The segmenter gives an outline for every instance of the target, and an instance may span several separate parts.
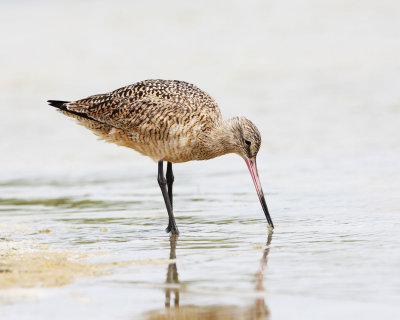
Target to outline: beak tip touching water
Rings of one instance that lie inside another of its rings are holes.
[[[248,167],[254,183],[260,202],[267,220],[269,225],[269,228],[273,229],[274,227],[272,220],[270,216],[268,208],[265,199],[261,185],[256,164],[256,157],[252,157],[252,158],[245,159],[246,163]]]

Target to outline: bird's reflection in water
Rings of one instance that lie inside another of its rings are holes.
[[[174,295],[174,301],[173,305],[176,307],[179,307],[179,296],[180,292],[177,268],[176,261],[175,262],[176,256],[176,245],[178,236],[174,234],[171,234],[170,239],[170,258],[173,262],[168,265],[167,276],[166,282],[168,286],[165,293],[165,307],[168,308],[171,306],[171,293],[175,294]],[[172,284],[176,284],[176,288],[173,288]]]
[[[151,311],[146,314],[148,320],[239,320],[265,320],[269,319],[270,312],[265,303],[263,294],[257,295],[253,304],[249,306],[221,305],[200,306],[190,305],[180,306],[180,290],[177,267],[176,260],[176,246],[178,238],[176,235],[171,235],[170,242],[170,259],[173,260],[168,267],[166,283],[167,287],[165,290],[165,309]],[[256,281],[256,292],[264,292],[264,272],[266,268],[270,245],[272,240],[272,231],[269,231],[268,238],[260,263],[259,269],[255,275]]]

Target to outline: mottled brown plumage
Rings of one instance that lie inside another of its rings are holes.
[[[243,157],[255,156],[259,150],[261,139],[258,129],[246,118],[234,118],[227,121],[223,120],[217,103],[208,94],[191,84],[182,81],[164,80],[147,80],[118,89],[109,93],[94,95],[84,99],[64,103],[61,110],[65,114],[75,118],[83,125],[105,140],[131,148],[158,161],[162,160],[175,163],[193,160],[203,160],[213,158],[228,153],[237,153]],[[244,141],[250,141],[250,146],[246,145]]]
[[[87,98],[71,102],[65,101],[48,100],[49,104],[59,109],[63,114],[77,119],[78,123],[88,128],[101,138],[107,141],[131,148],[159,162],[158,173],[158,179],[166,205],[169,216],[168,232],[178,233],[172,210],[172,186],[173,180],[172,163],[186,162],[192,160],[206,160],[229,153],[235,153],[239,155],[246,161],[253,179],[260,201],[269,224],[273,227],[272,221],[269,215],[259,179],[256,164],[256,156],[259,150],[261,142],[261,135],[253,123],[244,117],[238,117],[227,120],[222,118],[218,105],[212,97],[192,84],[181,81],[171,80],[146,80],[116,90],[109,93],[94,95]],[[167,175],[165,180],[163,170],[163,161],[168,161]]]

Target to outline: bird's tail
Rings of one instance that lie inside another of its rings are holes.
[[[53,100],[49,100],[47,101],[49,105],[57,108],[63,110],[67,111],[65,104],[70,102],[68,101]]]
[[[106,138],[111,130],[112,130],[112,126],[106,124],[94,119],[83,113],[77,111],[71,110],[67,106],[71,101],[48,100],[48,104],[56,108],[65,115],[78,120],[78,124],[82,125],[91,130],[97,135],[101,138],[107,140]]]
[[[96,121],[96,120],[88,116],[87,114],[73,110],[67,107],[67,103],[68,104],[71,102],[69,101],[53,100],[49,100],[47,101],[49,105],[59,109],[59,111],[65,115],[75,118],[79,120],[79,119],[83,118],[91,120]]]

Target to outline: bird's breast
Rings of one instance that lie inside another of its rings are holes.
[[[163,160],[175,163],[193,160],[198,160],[199,147],[201,143],[202,136],[206,128],[192,120],[185,124],[175,123],[164,126],[142,126],[139,128],[133,128],[129,130],[112,129],[106,140],[131,148],[143,154],[152,158],[156,161]]]

